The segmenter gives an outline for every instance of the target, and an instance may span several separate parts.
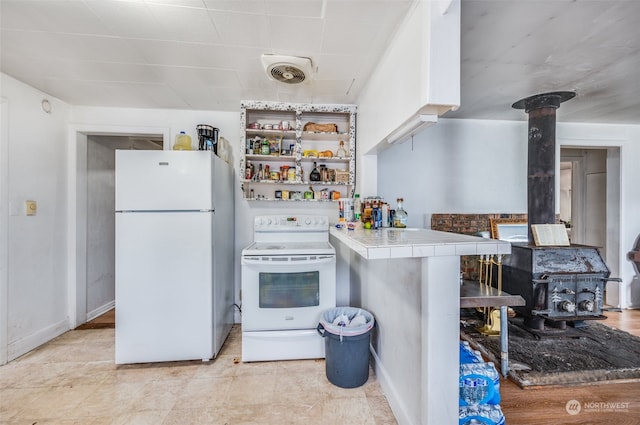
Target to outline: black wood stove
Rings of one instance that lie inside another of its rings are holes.
[[[575,92],[554,92],[531,96],[512,104],[515,109],[524,109],[529,115],[528,142],[528,244],[512,244],[512,253],[503,260],[503,290],[509,293],[521,295],[526,301],[526,306],[516,308],[525,318],[525,325],[534,329],[543,329],[546,321],[559,328],[565,328],[568,321],[576,325],[587,319],[602,319],[604,286],[611,274],[597,247],[577,245],[565,246],[534,246],[531,224],[555,224],[555,141],[556,111],[561,103],[575,97]]]

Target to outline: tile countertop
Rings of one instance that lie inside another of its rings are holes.
[[[412,258],[421,257],[502,254],[511,254],[511,243],[498,240],[419,228],[385,228],[373,230],[360,229],[350,230],[342,228],[331,227],[330,234],[366,259]]]

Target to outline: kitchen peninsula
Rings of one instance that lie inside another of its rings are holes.
[[[351,230],[332,228],[330,232],[332,243],[338,251],[338,267],[349,281],[351,303],[373,313],[377,326],[372,342],[375,372],[399,424],[445,425],[458,423],[458,372],[460,268],[460,255],[510,254],[511,246],[508,242],[424,229],[408,228],[404,229],[386,228],[375,230]]]

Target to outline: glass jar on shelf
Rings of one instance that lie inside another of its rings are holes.
[[[269,155],[270,153],[270,146],[269,142],[266,138],[262,140],[261,145],[261,150],[260,154],[263,155]]]
[[[403,198],[397,198],[397,207],[395,212],[394,219],[393,227],[400,228],[407,228],[407,220],[408,216],[407,212],[403,209]]]

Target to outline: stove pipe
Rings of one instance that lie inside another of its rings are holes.
[[[556,110],[562,102],[569,100],[575,96],[575,92],[562,91],[534,95],[515,102],[512,107],[516,109],[524,109],[529,115],[528,138],[528,168],[527,191],[528,236],[529,244],[533,243],[533,239],[531,227],[532,224],[555,224],[555,150]]]

